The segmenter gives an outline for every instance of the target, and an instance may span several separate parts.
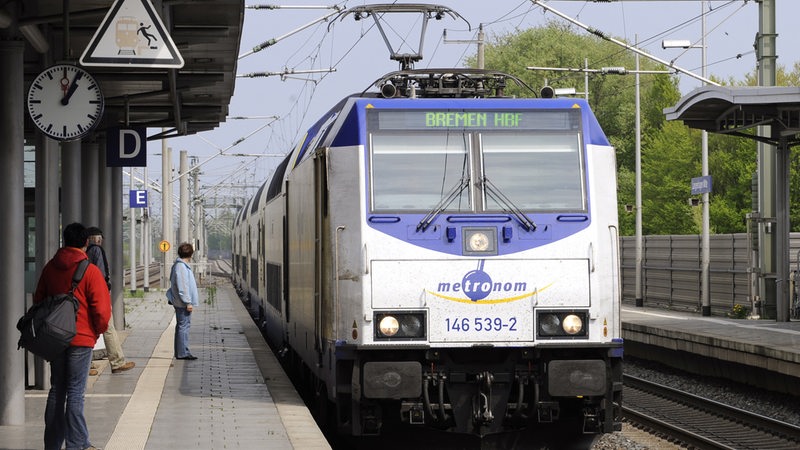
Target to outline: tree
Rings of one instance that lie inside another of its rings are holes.
[[[641,91],[643,232],[647,234],[695,234],[702,228],[699,209],[690,207],[691,178],[701,176],[701,131],[687,128],[680,122],[667,122],[663,110],[676,104],[681,97],[676,76],[647,74],[640,77]],[[579,72],[533,71],[525,70],[531,66],[581,69],[587,59],[589,68],[621,66],[630,69],[635,67],[635,57],[632,53],[594,35],[580,34],[569,25],[558,22],[551,22],[543,26],[490,37],[485,48],[485,67],[514,75],[532,87],[545,86],[583,88],[585,75]],[[589,75],[589,103],[617,153],[620,234],[631,235],[635,233],[635,215],[627,213],[625,205],[633,205],[635,200],[635,130],[633,126],[635,113],[634,80],[632,76]],[[753,210],[752,180],[757,169],[755,141],[749,139],[710,133],[709,138],[709,172],[713,178],[713,189],[710,196],[710,221],[712,233],[746,232],[745,216]],[[777,85],[800,86],[800,63],[795,63],[791,71],[778,66]],[[791,154],[790,198],[800,198],[800,156]],[[800,202],[793,202],[789,208],[793,231],[800,231]],[[755,70],[741,81],[730,79],[725,83],[731,85],[756,85],[757,76]],[[507,93],[528,98],[537,94],[510,84]],[[646,58],[640,58],[641,70],[662,70],[666,69]],[[474,57],[468,63],[474,65]]]
[[[642,135],[643,149],[643,170],[657,170],[648,183],[643,182],[643,198],[648,199],[650,214],[644,207],[643,218],[651,219],[647,227],[649,233],[691,233],[697,229],[688,202],[690,183],[686,173],[695,173],[694,166],[699,167],[699,150],[695,156],[690,150],[694,144],[690,131],[681,124],[669,126],[669,132],[660,131],[668,126],[663,113],[664,108],[675,104],[680,97],[676,77],[665,74],[640,76]],[[531,86],[574,87],[584,85],[584,73],[529,71],[524,68],[529,66],[575,68],[584,68],[586,59],[590,68],[613,67],[635,68],[635,56],[615,44],[592,35],[578,34],[568,25],[551,22],[544,26],[490,38],[485,50],[485,67],[515,75]],[[627,213],[625,206],[634,204],[635,192],[635,110],[634,80],[633,76],[601,75],[589,75],[589,101],[596,116],[617,153],[620,221],[621,234],[630,235],[635,232],[635,216]],[[661,66],[643,57],[639,62],[642,70],[665,70]],[[669,146],[670,135],[679,129],[682,140]],[[531,96],[529,92],[518,89],[508,91],[517,96]],[[656,155],[649,165],[644,163],[650,154]]]
[[[642,155],[642,183],[643,203],[642,220],[643,234],[699,234],[700,227],[688,200],[691,196],[690,177],[694,174],[700,172],[699,146],[691,130],[678,122],[666,122],[663,128],[657,132],[647,135],[643,142],[643,148],[647,148],[647,153]]]

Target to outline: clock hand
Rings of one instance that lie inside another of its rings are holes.
[[[82,72],[78,72],[69,87],[64,97],[62,98],[61,103],[63,105],[68,105],[69,101],[71,97],[74,93],[78,86],[77,82],[82,76]]]
[[[69,80],[67,76],[67,70],[68,69],[64,68],[64,74],[61,80],[60,81],[62,91],[64,96],[66,96],[69,84]]]

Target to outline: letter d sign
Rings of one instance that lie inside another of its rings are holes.
[[[135,127],[131,128],[112,128],[107,131],[107,167],[146,167],[147,163],[146,142],[146,127]]]

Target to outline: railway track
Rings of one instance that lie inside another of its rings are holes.
[[[232,270],[229,260],[209,260],[206,273],[213,276],[225,278],[229,278]],[[149,288],[154,289],[161,288],[161,267],[160,263],[153,263],[148,266],[149,271],[148,276]],[[144,280],[145,266],[137,266],[136,273],[136,287],[141,289],[144,285]],[[126,290],[130,285],[130,269],[125,269],[123,275],[123,280]]]
[[[147,265],[148,275],[149,288],[159,288],[161,280],[161,265],[158,263],[153,263],[148,266]],[[144,280],[145,266],[136,266],[136,284],[137,288],[142,288],[144,285]],[[123,281],[125,289],[130,288],[130,269],[126,268],[123,273]]]
[[[703,398],[631,376],[624,375],[623,410],[626,420],[634,424],[676,440],[692,448],[707,449],[800,449],[800,427],[782,422],[763,416],[734,408],[718,402]]]

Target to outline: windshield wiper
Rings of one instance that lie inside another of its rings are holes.
[[[529,218],[507,197],[484,176],[483,181],[486,191],[489,196],[503,207],[506,212],[513,214],[525,229],[527,231],[534,231],[537,227],[535,223]]]
[[[463,191],[469,184],[469,178],[461,178],[459,183],[455,185],[425,217],[420,221],[416,227],[416,231],[425,231],[439,213],[449,206]]]

